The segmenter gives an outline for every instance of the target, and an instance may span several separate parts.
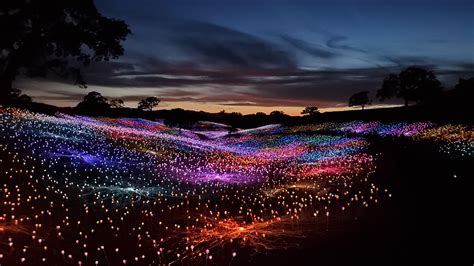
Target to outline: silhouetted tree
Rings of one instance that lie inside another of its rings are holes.
[[[474,90],[474,77],[467,79],[460,78],[457,85],[455,87],[456,90],[466,91],[470,91],[472,93]]]
[[[279,123],[284,121],[290,116],[286,114],[282,111],[276,110],[270,113],[268,121],[270,123]]]
[[[148,97],[146,98],[141,100],[138,104],[138,109],[145,111],[152,111],[154,107],[159,106],[157,105],[161,102],[160,101],[157,97]]]
[[[14,106],[22,106],[25,104],[31,103],[32,102],[32,98],[29,96],[25,94],[22,94],[21,90],[15,88],[10,91],[10,104]]]
[[[14,102],[32,102],[32,101],[31,97],[25,94],[22,94],[22,91],[18,89],[12,89],[10,94],[11,96],[11,100]]]
[[[82,113],[94,114],[99,114],[104,111],[110,108],[110,106],[107,99],[99,93],[95,91],[92,91],[87,94],[84,98],[82,102],[81,102],[76,106],[76,110],[77,110]]]
[[[124,101],[121,99],[114,99],[110,101],[110,106],[113,108],[123,108],[124,106]]]
[[[228,113],[226,119],[228,124],[232,127],[237,128],[238,125],[241,124],[243,117],[242,113],[238,112],[230,112],[232,113]]]
[[[283,111],[279,111],[275,110],[276,111],[272,111],[270,114],[270,116],[285,116],[285,113]]]
[[[320,112],[318,108],[319,107],[313,106],[309,106],[311,107],[307,107],[300,113],[303,115],[309,115],[311,116],[319,114]]]
[[[349,99],[349,107],[356,106],[361,106],[363,111],[366,105],[370,105],[371,103],[371,102],[368,96],[369,91],[364,91],[353,94]]]
[[[267,115],[263,112],[258,112],[254,115],[259,116],[265,116]]]
[[[465,79],[460,78],[457,84],[453,90],[447,90],[439,97],[432,103],[435,105],[443,105],[452,110],[457,109],[464,109],[468,110],[472,107],[474,96],[474,76],[473,78]]]
[[[394,74],[390,74],[385,78],[384,78],[381,89],[377,90],[376,96],[380,101],[384,101],[385,99],[389,99],[396,96],[399,90],[400,85],[399,84],[399,80],[398,75]]]
[[[174,109],[167,111],[168,115],[164,123],[170,127],[176,127],[180,130],[178,131],[181,132],[182,128],[189,128],[198,120],[195,115],[192,114],[192,111],[187,111],[181,108],[174,108]]]
[[[18,101],[22,103],[30,103],[32,102],[32,98],[29,96],[25,94],[22,94],[18,97]]]
[[[65,1],[53,0],[19,0],[11,1],[0,1],[0,30],[1,34],[0,43],[0,104],[8,103],[11,99],[12,84],[20,69],[28,76],[44,76],[48,73],[53,73],[61,77],[74,77],[77,84],[85,87],[85,82],[81,74],[81,67],[88,66],[90,62],[114,59],[123,54],[123,49],[121,43],[130,32],[128,26],[122,21],[105,17],[98,12],[93,0],[69,0]],[[72,59],[76,59],[76,63],[72,65]]]
[[[442,89],[441,84],[432,71],[428,71],[422,68],[416,67],[408,67],[408,68],[400,72],[399,75],[391,74],[383,80],[382,88],[377,91],[376,97],[382,101],[394,97],[402,98],[405,102],[406,107],[411,100],[417,103],[420,103],[438,94]]]

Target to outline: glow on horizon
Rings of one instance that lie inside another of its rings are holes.
[[[233,112],[238,112],[244,114],[254,114],[258,112],[263,112],[267,114],[273,111],[282,111],[286,114],[294,116],[299,116],[304,108],[308,106],[318,106],[321,112],[328,112],[354,110],[359,110],[361,107],[348,107],[348,102],[323,100],[319,101],[305,100],[279,99],[277,104],[270,106],[259,103],[251,104],[241,104],[240,106],[238,101],[232,101],[232,95],[229,96],[229,102],[209,101],[195,100],[197,101],[181,101],[177,98],[168,97],[164,96],[165,100],[161,95],[173,89],[169,87],[164,88],[143,88],[137,89],[131,88],[117,87],[91,86],[85,90],[73,85],[51,81],[26,79],[16,82],[15,85],[28,95],[32,97],[35,102],[49,104],[61,107],[73,107],[77,105],[86,94],[92,91],[96,91],[100,93],[105,97],[109,99],[131,97],[129,96],[138,97],[156,96],[163,100],[155,110],[181,108],[186,110],[201,111],[216,113],[224,110],[228,113]],[[385,103],[381,103],[365,107],[368,109],[398,107],[401,104]],[[125,100],[125,106],[131,108],[137,108],[138,101]],[[137,91],[135,95],[131,94],[130,91]]]
[[[162,102],[155,110],[168,110],[178,108],[195,111],[202,111],[212,113],[216,113],[224,110],[228,113],[237,112],[244,114],[254,114],[258,112],[262,112],[268,114],[273,111],[282,111],[286,114],[293,116],[300,116],[302,110],[307,106],[259,106],[257,105],[253,106],[241,105],[243,106],[235,105],[225,105],[217,103],[207,103],[185,102]],[[360,107],[335,106],[331,107],[320,108],[321,113],[328,112],[346,111],[353,110],[360,110]],[[38,100],[38,102],[55,105],[63,107],[71,107],[76,105],[77,101],[59,101],[61,102],[47,100],[45,101]],[[366,106],[365,109],[393,108],[403,106],[399,104],[375,104],[377,105]],[[126,102],[124,106],[131,108],[136,108],[138,102]]]

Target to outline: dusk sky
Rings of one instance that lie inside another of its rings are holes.
[[[386,75],[409,65],[418,65],[433,69],[446,89],[452,88],[459,77],[474,77],[474,1],[447,0],[439,1],[408,1],[400,0],[370,1],[268,1],[192,0],[188,1],[118,0],[98,0],[97,5],[100,12],[107,16],[122,19],[129,25],[133,33],[125,43],[125,55],[118,60],[91,65],[86,71],[87,89],[80,89],[70,81],[55,79],[18,79],[16,86],[38,101],[63,106],[74,106],[90,91],[98,91],[108,98],[123,98],[128,106],[136,106],[137,101],[148,96],[158,96],[162,101],[158,109],[180,108],[216,112],[222,110],[249,113],[282,110],[290,114],[298,114],[304,106],[316,105],[324,111],[345,107],[351,94],[368,89],[372,98]]]

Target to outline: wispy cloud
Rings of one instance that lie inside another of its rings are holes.
[[[306,53],[317,58],[320,58],[327,59],[336,57],[338,54],[329,50],[329,49],[323,47],[323,46],[316,44],[312,44],[300,39],[295,38],[288,35],[281,35],[280,38],[284,41],[293,46],[293,47]]]

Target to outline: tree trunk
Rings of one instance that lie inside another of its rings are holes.
[[[362,105],[362,110],[364,110],[364,105]]]
[[[404,106],[407,107],[408,107],[408,99],[404,99],[405,101]]]
[[[0,105],[4,105],[10,102],[11,98],[12,84],[13,79],[7,76],[2,76],[4,75],[0,76]]]

